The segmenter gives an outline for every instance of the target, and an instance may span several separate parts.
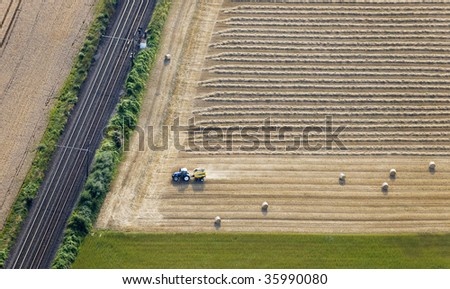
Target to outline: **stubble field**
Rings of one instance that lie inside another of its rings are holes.
[[[199,1],[192,13],[192,19],[184,18],[189,28],[173,32],[184,44],[182,48],[164,47],[149,85],[150,89],[140,121],[140,127],[153,126],[158,139],[164,135],[162,126],[171,124],[177,116],[185,125],[194,116],[195,122],[181,138],[185,148],[179,151],[173,147],[175,139],[169,134],[169,149],[161,151],[139,150],[141,133],[134,136],[97,224],[98,228],[159,232],[290,232],[315,233],[450,233],[450,80],[450,5],[445,2],[437,4],[406,2],[398,5],[379,3],[306,3],[292,0],[288,3],[213,1]],[[181,167],[204,167],[209,171],[205,184],[172,184],[171,172]],[[330,141],[326,126],[328,120],[333,128],[346,127],[339,135],[345,149]],[[271,127],[278,130],[269,136],[272,147],[267,148],[262,127],[269,118]],[[171,64],[164,64],[162,59],[166,52],[172,52]],[[429,161],[436,161],[436,171],[428,171]],[[213,226],[216,215],[222,218],[221,227]],[[346,183],[340,183],[338,179],[341,172],[346,173]],[[391,168],[397,169],[397,178],[388,177]],[[386,193],[381,190],[383,181],[391,185]],[[268,212],[260,210],[263,202],[269,202]],[[173,36],[165,36],[167,43],[172,43]],[[210,148],[220,146],[218,150],[205,149],[205,143]],[[167,74],[170,69],[177,69],[177,73]]]
[[[32,162],[37,144],[41,138],[48,122],[47,118],[55,97],[70,71],[73,60],[81,45],[94,12],[95,0],[71,0],[35,1],[5,0],[0,3],[0,19],[1,23],[0,32],[0,144],[1,148],[0,153],[0,229],[2,228]]]

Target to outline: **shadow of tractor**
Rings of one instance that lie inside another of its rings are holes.
[[[191,186],[193,191],[196,192],[202,192],[205,190],[205,186],[206,186],[205,182],[198,181],[194,180],[192,180],[188,182],[181,181],[177,182],[171,181],[173,187],[177,189],[179,193],[180,192],[184,192]]]

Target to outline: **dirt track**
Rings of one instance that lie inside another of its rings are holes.
[[[218,214],[223,220],[220,231],[237,231],[333,233],[450,232],[450,172],[448,120],[449,101],[447,76],[449,72],[446,30],[449,14],[445,8],[408,4],[388,12],[402,18],[405,27],[392,26],[385,34],[382,30],[388,24],[385,8],[369,7],[335,10],[315,4],[284,8],[288,4],[233,4],[227,1],[199,1],[182,53],[181,46],[172,45],[173,61],[166,67],[163,63],[164,48],[150,84],[150,92],[144,104],[140,124],[144,127],[165,121],[168,125],[178,116],[185,125],[189,117],[196,116],[196,124],[212,128],[261,124],[264,117],[271,116],[277,125],[303,127],[323,122],[327,114],[333,115],[338,124],[345,124],[349,127],[342,136],[350,150],[273,152],[261,149],[251,152],[210,152],[178,151],[172,147],[162,152],[137,151],[139,135],[135,135],[97,224],[101,228],[125,230],[182,232],[217,231],[212,222]],[[170,180],[171,173],[180,167],[206,167],[209,173],[205,184],[173,185]],[[180,23],[175,6],[165,34],[165,43],[182,42],[184,30],[174,30],[174,23]],[[411,30],[410,13],[419,13],[420,30]],[[184,136],[182,140],[217,140],[209,135]],[[292,140],[295,134],[274,142],[279,147]],[[432,159],[440,165],[435,172],[428,171],[428,164]],[[392,49],[401,44],[407,48],[391,57]],[[338,182],[339,172],[346,172],[347,180],[344,185]],[[389,179],[390,168],[398,170],[397,178]],[[388,193],[381,190],[382,182],[390,182]],[[261,212],[261,205],[266,200],[269,204],[268,212]],[[318,143],[323,142],[324,134],[311,136]],[[431,15],[439,14],[440,23],[432,23]],[[315,31],[299,28],[304,21]],[[311,21],[290,19],[310,15]],[[353,13],[363,18],[359,23],[354,16],[344,16]],[[161,136],[161,128],[156,124],[156,135]],[[341,32],[334,25],[345,25]],[[176,68],[179,74],[166,73]],[[238,140],[231,147],[243,145]],[[333,21],[337,14],[342,21]],[[327,29],[334,29],[331,37]]]
[[[53,1],[22,1],[7,40],[0,49],[0,65],[1,69],[0,82],[0,139],[1,143],[0,158],[0,228],[1,228],[32,161],[36,144],[41,138],[47,122],[48,113],[60,87],[70,71],[73,59],[80,47],[93,14],[95,0],[75,0],[71,1],[55,0]]]

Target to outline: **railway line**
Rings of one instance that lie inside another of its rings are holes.
[[[81,89],[78,102],[73,111],[54,157],[50,168],[40,189],[8,260],[6,264],[7,268],[49,268],[60,242],[66,222],[77,200],[87,175],[87,171],[93,158],[93,153],[100,143],[103,130],[117,103],[128,71],[131,65],[130,56],[137,47],[139,37],[138,33],[139,27],[146,27],[151,17],[155,4],[155,0],[125,0],[119,2],[115,16],[101,42],[96,58],[96,62],[91,68],[87,79]]]

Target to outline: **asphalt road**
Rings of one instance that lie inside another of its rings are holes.
[[[88,78],[82,86],[78,101],[72,113],[44,181],[32,206],[23,227],[6,263],[6,268],[49,268],[61,241],[65,225],[77,201],[87,175],[87,170],[100,143],[102,136],[102,132],[114,110],[124,86],[126,76],[131,66],[130,54],[138,49],[138,27],[147,27],[155,5],[155,0],[120,0],[116,12],[103,38],[96,56],[96,60],[89,72]]]

